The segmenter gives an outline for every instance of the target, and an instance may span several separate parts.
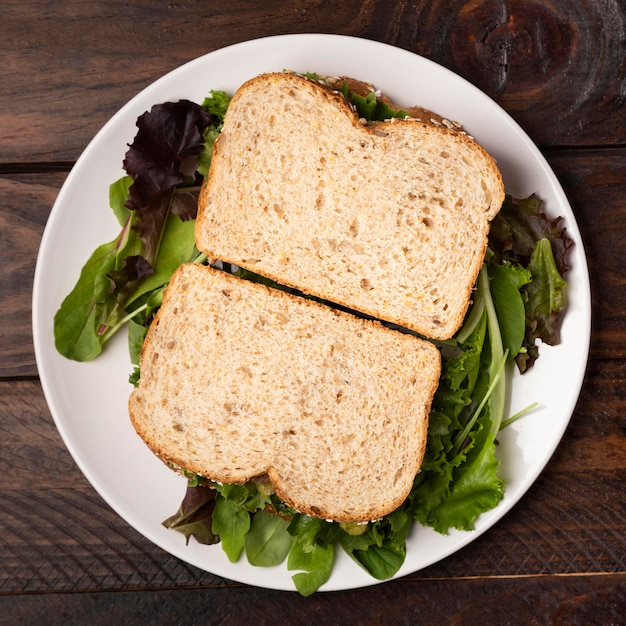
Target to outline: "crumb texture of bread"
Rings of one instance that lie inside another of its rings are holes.
[[[223,131],[215,144],[210,172],[201,194],[195,235],[198,248],[212,258],[230,262],[302,291],[407,328],[434,339],[449,339],[459,328],[469,305],[471,292],[485,255],[490,221],[499,211],[504,195],[502,178],[493,158],[469,136],[455,127],[410,119],[364,124],[340,93],[293,73],[262,74],[244,84],[234,95],[226,115]]]
[[[426,444],[429,408],[440,376],[440,352],[428,341],[284,292],[253,283],[209,267],[185,264],[175,272],[144,344],[141,357],[141,380],[129,398],[129,412],[134,429],[159,458],[221,483],[242,483],[266,474],[282,500],[303,513],[331,520],[359,522],[376,519],[394,510],[405,500],[421,465]]]

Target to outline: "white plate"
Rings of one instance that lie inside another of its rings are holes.
[[[132,430],[127,414],[129,361],[125,333],[120,333],[97,360],[84,364],[68,361],[57,354],[53,340],[53,317],[64,296],[72,289],[84,262],[97,246],[116,237],[119,225],[108,206],[108,185],[122,175],[121,165],[128,144],[134,139],[136,118],[154,104],[186,97],[199,103],[210,89],[233,91],[245,80],[261,72],[289,69],[332,75],[347,75],[368,80],[402,106],[420,104],[462,124],[498,160],[508,193],[521,197],[536,192],[544,199],[548,214],[564,216],[569,234],[575,241],[571,270],[568,274],[569,306],[562,330],[562,345],[555,347],[541,346],[541,357],[529,374],[514,378],[510,400],[511,415],[536,400],[540,408],[501,433],[499,453],[507,486],[504,499],[496,509],[481,516],[474,532],[453,532],[446,536],[416,525],[409,539],[407,560],[396,576],[403,576],[436,562],[468,544],[504,516],[537,478],[558,444],[574,410],[585,371],[590,335],[590,290],[584,250],[572,210],[554,174],[530,139],[499,106],[463,79],[432,62],[400,49],[363,39],[315,34],[277,36],[238,44],[203,56],[166,75],[136,96],[107,123],[84,151],[67,179],[50,214],[41,245],[34,282],[33,323],[35,351],[44,393],[60,434],[82,472],[111,507],[133,527],[168,552],[189,563],[223,577],[266,588],[294,589],[286,564],[269,569],[250,567],[244,559],[232,565],[219,546],[202,546],[192,541],[186,546],[182,534],[162,528],[161,521],[178,509],[186,483],[157,460]],[[377,583],[341,552],[325,590],[356,588]]]

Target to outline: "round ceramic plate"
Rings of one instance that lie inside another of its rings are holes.
[[[351,37],[315,34],[278,36],[250,41],[212,52],[169,73],[136,96],[107,123],[88,146],[69,175],[50,214],[41,245],[35,276],[33,306],[33,328],[36,356],[44,392],[58,430],[80,469],[110,506],[133,527],[163,549],[192,565],[233,580],[274,589],[295,589],[285,564],[270,569],[250,567],[244,558],[231,564],[219,546],[203,546],[161,526],[162,520],[177,511],[187,483],[158,460],[135,434],[127,415],[130,367],[125,334],[120,332],[99,358],[87,364],[67,361],[54,350],[53,317],[65,295],[73,288],[84,262],[98,245],[115,238],[120,227],[108,205],[108,185],[123,174],[121,165],[128,145],[136,135],[135,119],[154,104],[185,98],[200,102],[211,89],[232,92],[247,79],[263,72],[287,69],[330,75],[347,75],[370,81],[401,106],[420,105],[461,123],[498,161],[508,193],[521,197],[537,192],[550,216],[563,216],[573,242],[572,270],[568,274],[569,304],[562,330],[562,343],[557,347],[542,346],[540,359],[528,374],[513,378],[509,401],[510,415],[536,401],[539,408],[501,432],[499,454],[507,491],[501,505],[480,517],[474,531],[440,535],[416,524],[409,538],[407,559],[396,576],[402,576],[441,560],[477,538],[510,510],[537,478],[558,444],[574,410],[586,367],[590,330],[590,290],[584,250],[572,210],[554,174],[530,139],[498,105],[459,76],[417,55],[383,44]],[[339,554],[330,579],[321,590],[335,590],[365,586],[378,583],[343,553]]]

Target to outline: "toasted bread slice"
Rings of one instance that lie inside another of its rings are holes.
[[[431,343],[341,311],[204,266],[184,264],[175,272],[144,344],[141,356],[141,380],[129,399],[129,413],[135,429],[153,451],[165,461],[218,482],[241,483],[267,475],[280,499],[303,513],[327,519],[359,522],[378,518],[396,509],[408,495],[425,452],[429,408],[440,376],[440,353]]]
[[[240,87],[229,105],[222,133],[215,144],[210,172],[201,195],[195,234],[198,248],[214,259],[232,262],[280,283],[436,339],[450,338],[462,323],[486,250],[490,221],[499,210],[504,196],[503,181],[494,161],[471,137],[443,118],[428,120],[407,119],[365,124],[340,93],[294,73],[270,73],[253,78]]]

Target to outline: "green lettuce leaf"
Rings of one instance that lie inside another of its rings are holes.
[[[136,259],[140,244],[138,237],[132,228],[132,220],[129,216],[120,234],[115,240],[100,246],[94,251],[81,270],[77,283],[69,294],[64,299],[54,317],[54,329],[55,345],[58,352],[67,358],[79,361],[90,361],[101,353],[103,344],[108,338],[107,333],[110,329],[111,314],[119,305],[115,292],[115,282],[111,276],[125,269],[129,277],[131,269],[127,264],[127,259]],[[135,281],[144,277],[139,268],[135,274]]]
[[[342,548],[349,556],[372,576],[379,580],[385,580],[395,575],[404,562],[406,555],[406,538],[413,522],[411,516],[404,510],[400,508],[379,520],[368,523],[365,532],[356,535],[345,532],[338,534],[338,541]]]
[[[530,331],[531,338],[537,338],[550,345],[557,345],[560,341],[560,330],[566,306],[566,283],[558,271],[549,239],[541,239],[536,243],[530,259],[529,270],[533,277],[531,283],[525,286],[524,291],[527,296],[526,310],[528,319],[532,324]]]
[[[251,523],[250,513],[236,502],[232,500],[217,496],[215,508],[213,515],[211,528],[213,533],[220,537],[222,548],[231,562],[237,561],[244,549],[246,535],[250,529]]]
[[[292,516],[287,530],[295,540],[289,552],[287,564],[288,570],[298,572],[291,576],[297,589],[302,596],[310,595],[326,582],[330,576],[334,562],[336,537],[338,525],[328,523],[323,520],[297,513]]]
[[[283,562],[289,553],[294,542],[294,538],[288,531],[289,522],[284,519],[265,510],[260,510],[253,516],[249,531],[245,538],[245,545],[246,557],[251,565],[267,567],[277,565]]]
[[[498,477],[499,463],[495,456],[496,447],[493,434],[485,427],[481,425],[480,429],[462,464],[453,470],[453,476],[448,493],[437,505],[428,512],[427,524],[442,534],[446,534],[452,527],[462,530],[472,530],[476,519],[484,512],[495,507],[503,497],[505,482]]]
[[[530,272],[532,279],[521,291],[525,307],[525,333],[521,348],[517,354],[513,354],[519,370],[523,373],[532,366],[538,357],[539,350],[535,340],[540,339],[546,343],[554,345],[560,342],[560,330],[566,307],[564,277],[569,269],[569,255],[574,243],[565,230],[561,216],[551,220],[543,211],[543,202],[535,194],[520,200],[507,195],[500,212],[493,220],[489,237],[489,247],[494,257],[488,260],[490,265],[510,263],[524,268]],[[506,327],[508,318],[502,316],[501,324]]]
[[[367,120],[384,121],[388,119],[395,118],[403,119],[409,115],[408,111],[403,109],[397,110],[393,109],[386,103],[377,99],[376,94],[372,92],[365,96],[349,91],[344,83],[342,90],[345,98],[355,106],[360,117]]]
[[[335,561],[335,548],[333,544],[322,545],[318,543],[306,544],[296,539],[289,553],[287,566],[290,571],[300,570],[292,576],[297,591],[303,596],[308,596],[315,592],[329,579]]]
[[[515,358],[523,347],[526,331],[526,316],[525,299],[522,294],[522,288],[532,282],[532,272],[521,266],[506,262],[502,264],[489,264],[488,268],[490,280],[490,288],[499,322],[503,345],[508,351],[510,360]]]

